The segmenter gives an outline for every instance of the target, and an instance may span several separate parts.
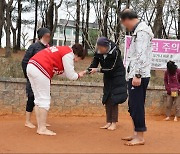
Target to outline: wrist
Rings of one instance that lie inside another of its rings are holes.
[[[135,74],[135,77],[139,79],[143,76],[140,74]]]
[[[101,72],[101,68],[97,68],[97,72]]]

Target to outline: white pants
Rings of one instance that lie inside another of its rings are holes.
[[[40,106],[38,107],[45,108],[47,110],[49,110],[50,106],[50,98],[51,100],[50,91],[50,79],[43,74],[37,67],[32,64],[28,64],[27,67],[27,75],[30,81],[33,92],[34,93],[35,101],[34,100],[35,105]]]

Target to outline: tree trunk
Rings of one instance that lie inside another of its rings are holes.
[[[5,4],[5,0],[0,0],[0,49],[2,46],[1,41],[3,33],[4,19],[4,12]]]
[[[38,13],[38,0],[35,0],[35,18],[34,31],[33,44],[36,40],[36,37],[37,27]]]
[[[53,28],[53,24],[54,14],[54,0],[50,0],[50,2],[47,13],[47,26],[52,33]],[[53,43],[53,39],[50,40],[50,45],[54,44]]]
[[[5,57],[10,57],[11,55],[11,45],[10,36],[11,32],[10,34],[11,22],[11,8],[13,1],[14,0],[10,0],[6,5],[5,10],[6,8],[6,24],[5,28],[6,34],[6,52]]]
[[[130,8],[130,0],[127,0],[126,7],[126,8]]]
[[[55,20],[53,26],[53,28],[51,32],[51,38],[53,44],[53,40],[54,34],[55,33],[58,21],[58,10],[59,8],[62,4],[63,0],[61,0],[59,4],[57,6],[55,3],[54,7],[55,5]]]
[[[163,28],[163,17],[162,19],[163,15],[163,8],[165,4],[165,1],[167,0],[157,0],[156,7],[157,12],[156,15],[154,22],[153,30],[155,38],[162,38]]]
[[[12,48],[14,53],[16,53],[17,49],[16,51],[17,44],[17,40],[16,37],[17,39],[16,35],[17,27],[17,22],[15,28],[12,23],[14,22],[11,20],[11,27],[10,25],[13,36],[13,44]],[[12,13],[13,9],[11,9],[10,13],[10,17],[12,20]]]
[[[109,5],[109,0],[106,0],[105,8],[104,13],[104,20],[103,25],[104,23],[103,30],[103,36],[108,37],[108,30],[107,32],[108,28],[108,19]]]
[[[130,7],[130,2],[132,1],[128,0],[127,0],[126,7],[128,10]],[[129,35],[130,33],[127,28],[126,30],[126,35]]]
[[[18,13],[17,26],[17,43],[16,50],[20,50],[21,48],[21,20],[22,22],[21,18],[22,8],[21,0],[18,0]]]
[[[80,26],[79,28],[80,24],[80,0],[77,0],[76,3],[76,30],[75,39],[75,43],[79,43],[79,38]]]
[[[180,0],[179,2],[178,15],[178,34],[177,38],[180,39]]]
[[[11,28],[13,35],[13,52],[16,53],[17,52],[16,47],[17,43],[16,45],[17,42],[15,41],[17,40],[16,37],[16,29],[11,26]]]
[[[89,37],[89,21],[90,7],[90,0],[87,0],[87,4],[86,8],[87,6],[86,18],[86,22],[85,35],[85,50],[88,51],[89,47],[88,43]]]
[[[70,19],[68,19],[64,27],[64,45],[66,45],[66,39],[67,41],[66,34],[66,28],[68,24],[69,20]]]
[[[118,46],[120,42],[119,43],[120,35],[121,25],[120,21],[120,17],[121,5],[121,0],[119,0],[118,3],[117,10],[116,8],[117,19],[116,20],[117,24],[116,28],[115,41],[117,44]]]
[[[85,10],[84,12],[85,8],[84,5],[81,5],[81,14],[82,18],[81,16],[82,25],[81,23],[82,29],[82,44],[84,48],[85,44],[85,37],[86,33],[85,26],[85,18],[84,20],[85,14]],[[81,0],[81,4],[82,3],[84,2]]]

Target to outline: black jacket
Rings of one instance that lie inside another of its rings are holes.
[[[109,96],[111,99],[113,104],[120,104],[125,102],[127,98],[127,86],[125,78],[125,69],[122,61],[121,54],[120,50],[119,49],[114,42],[110,42],[110,48],[111,48],[107,54],[108,55],[99,54],[97,51],[95,54],[92,62],[89,68],[97,68],[100,62],[101,67],[102,67],[100,72],[105,74],[103,79],[104,81],[104,93],[102,103],[105,104]]]
[[[22,66],[23,72],[25,77],[27,78],[27,74],[26,71],[27,65],[30,59],[37,53],[41,50],[47,47],[39,41],[35,43],[34,43],[31,45],[29,47],[26,52],[22,61]]]

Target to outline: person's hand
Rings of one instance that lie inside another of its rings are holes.
[[[90,74],[94,74],[94,73],[98,72],[98,68],[89,68],[91,69]]]
[[[86,73],[86,71],[82,71],[78,73],[79,75],[79,77],[83,77]]]
[[[132,81],[132,85],[135,86],[140,86],[141,84],[141,78],[134,77]]]

